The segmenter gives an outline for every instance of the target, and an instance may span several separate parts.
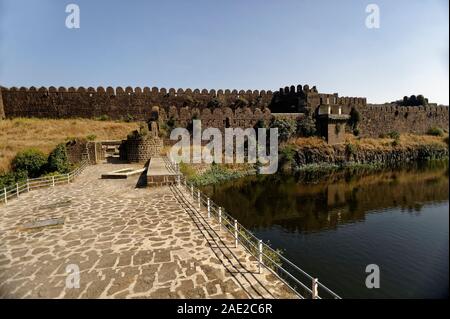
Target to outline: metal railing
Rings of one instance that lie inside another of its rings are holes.
[[[57,185],[64,184],[68,184],[74,180],[88,165],[88,160],[84,159],[81,163],[79,167],[72,171],[66,174],[55,175],[51,176],[46,176],[27,180],[16,184],[9,187],[5,187],[2,189],[0,189],[0,203],[7,204],[10,199],[16,198],[20,198],[20,194],[28,192],[32,190],[37,189],[49,187],[53,187]]]
[[[179,165],[168,157],[168,161],[174,171],[178,173],[177,180],[177,187],[189,193],[192,199],[192,204],[200,211],[202,207],[206,210],[207,220],[211,219],[217,221],[219,225],[219,231],[225,231],[231,234],[236,248],[240,244],[257,260],[258,270],[261,274],[263,266],[279,278],[294,292],[301,298],[323,299],[327,298],[336,299],[341,299],[341,297],[324,285],[316,278],[312,276],[297,266],[285,257],[278,251],[274,249],[255,236],[222,208],[216,204],[185,178],[179,169]]]

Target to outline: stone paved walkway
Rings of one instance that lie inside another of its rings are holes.
[[[74,183],[30,192],[22,195],[19,200],[12,200],[5,206],[0,204],[0,298],[290,298],[295,297],[286,286],[268,271],[258,274],[256,260],[244,251],[242,247],[235,248],[231,236],[223,241],[208,235],[203,224],[198,222],[189,211],[189,205],[185,205],[170,187],[149,188],[136,188],[138,177],[125,180],[103,180],[99,178],[102,173],[131,166],[116,164],[104,164],[88,167]],[[74,263],[80,268],[80,288],[66,288],[66,266]],[[44,227],[37,229],[24,229],[22,225],[36,220],[49,218],[64,218],[64,224]]]

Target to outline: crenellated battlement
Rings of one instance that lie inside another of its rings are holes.
[[[232,90],[228,89],[222,90],[208,89],[195,89],[193,90],[189,88],[185,89],[179,88],[178,89],[172,88],[168,89],[164,88],[151,87],[136,87],[134,88],[129,86],[124,88],[119,86],[115,88],[109,86],[105,88],[101,86],[96,88],[90,87],[86,88],[81,86],[77,88],[73,87],[66,88],[62,87],[57,88],[53,86],[49,87],[43,87],[37,88],[32,86],[28,88],[23,86],[19,88],[15,87],[8,88],[2,87],[2,91],[6,94],[11,93],[64,93],[77,93],[82,94],[89,93],[96,94],[119,95],[129,95],[133,94],[137,95],[160,96],[178,96],[205,97],[213,98],[216,97],[239,97],[252,99],[261,98],[267,98],[271,99],[273,94],[272,91],[258,90]]]
[[[316,86],[302,85],[284,87],[274,92],[267,90],[192,89],[147,87],[79,87],[22,87],[0,88],[0,118],[28,117],[47,118],[69,118],[73,117],[92,118],[106,116],[111,119],[148,120],[152,115],[152,108],[157,105],[161,119],[173,118],[181,125],[188,125],[194,116],[203,120],[206,125],[223,128],[227,126],[238,127],[248,127],[253,125],[260,119],[270,120],[272,113],[303,113],[312,116],[322,107],[329,106],[332,114],[349,114],[352,108],[356,108],[361,114],[360,132],[364,136],[374,136],[391,131],[425,133],[431,126],[438,126],[448,130],[449,107],[432,105],[423,107],[417,106],[377,105],[368,104],[365,97],[341,97],[336,93],[319,93]]]
[[[329,94],[327,93],[319,93],[315,85],[310,88],[309,85],[301,85],[293,86],[281,88],[276,92],[274,93],[270,108],[273,113],[304,113],[313,114],[321,105],[340,105],[345,112],[349,112],[352,107],[364,107],[368,104],[366,98],[360,97],[339,97],[338,93]]]
[[[177,108],[188,107],[206,108],[215,99],[216,107],[228,107],[233,108],[245,106],[264,109],[270,102],[272,98],[272,92],[264,90],[231,90],[184,89],[148,87],[101,87],[77,87],[40,87],[2,88],[2,93],[4,104],[4,112],[6,117],[44,117],[48,118],[87,117],[95,117],[106,115],[112,119],[131,118],[138,120],[146,120],[150,115],[151,107],[156,105],[164,109],[173,106]]]

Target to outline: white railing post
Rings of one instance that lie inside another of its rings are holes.
[[[31,191],[30,190],[29,178],[27,178],[27,192]]]
[[[262,251],[262,240],[259,240],[258,246],[259,256],[259,272],[261,275],[262,271],[263,260]]]
[[[19,187],[17,182],[16,184],[16,194],[18,198],[19,196]]]
[[[191,185],[191,196],[194,200],[194,194],[193,185]]]
[[[211,211],[210,200],[211,199],[207,198],[207,206],[208,218],[209,218],[211,217],[211,213],[210,215]]]
[[[222,230],[222,209],[223,208],[219,207],[219,214],[218,212],[219,216],[219,230]]]
[[[238,226],[236,218],[234,221],[234,225],[235,241],[235,246],[237,249],[238,245]]]
[[[199,190],[197,194],[198,196],[198,207],[200,210],[201,206],[201,195]]]
[[[312,281],[312,299],[318,299],[319,295],[318,297],[318,278],[313,278]]]
[[[6,187],[4,187],[4,199],[6,205],[7,203],[7,196]]]
[[[70,182],[70,178],[69,180],[70,176],[68,172],[67,174],[67,182],[69,185]]]
[[[181,185],[181,177],[178,173],[177,178],[177,186],[180,187]]]
[[[56,186],[55,185],[55,178],[56,177],[52,176],[52,187]]]

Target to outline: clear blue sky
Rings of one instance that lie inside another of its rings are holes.
[[[319,91],[329,93],[337,92],[342,96],[367,96],[370,102],[385,102],[413,94],[423,94],[433,102],[449,104],[449,31],[448,0],[386,0],[380,1],[336,0],[230,0],[128,1],[84,0],[72,1],[50,0],[0,0],[0,85],[7,86],[133,86],[232,89],[276,89],[293,84],[317,85]],[[81,29],[67,29],[65,25],[65,6],[70,3],[78,4],[81,11]],[[370,3],[378,4],[381,11],[381,29],[366,29],[366,5]]]

